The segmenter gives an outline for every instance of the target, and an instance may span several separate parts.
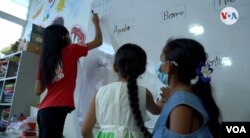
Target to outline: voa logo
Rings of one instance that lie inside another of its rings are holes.
[[[247,133],[245,127],[243,126],[226,126],[226,129],[228,133]]]
[[[225,7],[220,13],[220,18],[224,24],[225,23],[227,25],[231,25],[237,22],[237,21],[239,17],[238,13],[236,9],[232,7]]]

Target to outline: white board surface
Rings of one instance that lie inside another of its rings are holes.
[[[139,82],[150,90],[151,90],[155,99],[159,94],[159,89],[162,85],[156,76],[155,71],[159,64],[159,59],[161,51],[165,44],[168,38],[177,38],[181,37],[192,38],[203,44],[209,56],[208,62],[214,69],[212,76],[212,85],[214,89],[214,96],[218,105],[221,110],[223,121],[250,121],[250,89],[249,80],[250,74],[249,70],[250,68],[249,55],[250,47],[250,0],[244,0],[170,0],[94,0],[91,5],[91,9],[98,13],[101,19],[101,25],[104,32],[104,45],[99,50],[115,52],[111,49],[117,50],[119,46],[125,43],[135,43],[143,47],[147,54],[148,58],[148,62],[147,71]],[[220,18],[221,10],[226,7],[233,7],[238,11],[237,22],[232,25],[225,25]],[[189,29],[195,26],[203,27],[203,33],[199,35],[192,34]],[[157,116],[151,116],[152,120],[146,124],[149,128],[153,128]],[[88,29],[89,34],[94,33],[91,24]]]

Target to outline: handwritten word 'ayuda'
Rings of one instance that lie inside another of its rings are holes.
[[[119,37],[120,33],[124,32],[129,31],[131,27],[125,23],[124,26],[118,27],[118,25],[116,25],[114,30],[113,33],[113,34],[117,34]]]

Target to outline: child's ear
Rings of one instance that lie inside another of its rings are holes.
[[[116,72],[117,74],[118,70],[117,66],[114,62],[113,67],[114,72]]]

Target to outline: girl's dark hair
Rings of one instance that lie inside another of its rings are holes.
[[[64,37],[70,34],[69,33],[67,29],[64,26],[55,24],[53,25],[51,25],[46,28],[45,29],[43,33],[43,39],[42,50],[40,59],[39,64],[39,68],[40,80],[42,87],[43,87],[47,86],[45,85],[51,83],[53,79],[55,74],[55,70],[59,63],[60,64],[61,64],[60,60],[61,54],[62,49],[69,44],[69,41],[67,37]]]
[[[203,47],[200,43],[196,41],[191,39],[182,38],[180,39],[168,40],[167,44],[166,45],[163,50],[163,53],[166,59],[167,60],[174,61],[178,63],[178,66],[172,66],[173,69],[171,70],[175,75],[179,81],[185,84],[190,85],[191,85],[190,80],[195,78],[197,75],[195,70],[199,67],[200,63],[206,63],[207,56],[205,51]],[[197,95],[201,100],[205,109],[207,112],[209,116],[208,126],[210,130],[214,137],[220,137],[221,128],[220,117],[220,112],[218,106],[217,106],[212,94],[212,89],[210,83],[206,83],[199,79],[197,83],[194,85],[192,85],[192,89],[195,95]]]
[[[141,112],[139,107],[138,90],[137,80],[138,76],[145,72],[146,68],[146,63],[147,57],[145,52],[142,48],[137,45],[128,43],[121,46],[116,53],[115,58],[115,66],[117,69],[119,76],[123,78],[127,79],[127,84],[129,99],[131,109],[137,124],[137,125],[143,133],[145,138],[150,138],[151,134],[144,125],[144,122],[142,118]]]

